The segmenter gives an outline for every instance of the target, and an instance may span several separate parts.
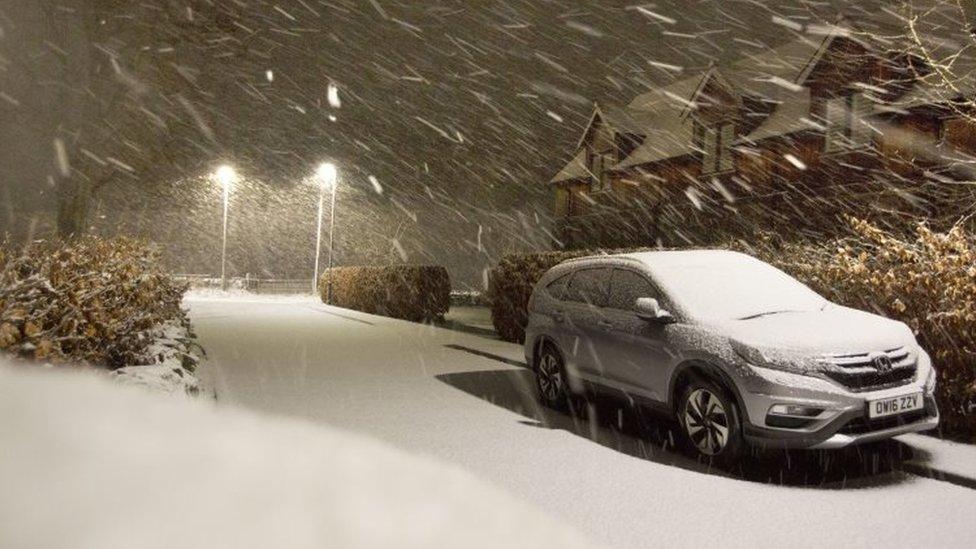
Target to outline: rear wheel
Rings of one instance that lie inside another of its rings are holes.
[[[552,408],[564,409],[569,399],[564,364],[562,358],[551,344],[546,343],[541,348],[536,371],[536,381],[540,397],[544,404]]]
[[[678,417],[685,439],[701,458],[728,462],[738,455],[742,446],[741,424],[739,411],[734,400],[728,396],[728,392],[710,380],[696,378],[689,383],[683,393],[679,404]]]

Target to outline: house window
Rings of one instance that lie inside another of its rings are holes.
[[[599,192],[607,189],[609,184],[609,179],[605,170],[612,165],[612,157],[610,151],[597,152],[591,153],[590,170],[593,179],[592,188],[592,192]]]
[[[731,171],[734,167],[732,152],[732,146],[735,136],[734,125],[730,123],[722,123],[714,126],[704,127],[695,132],[700,136],[700,144],[702,151],[702,174]]]
[[[830,153],[852,148],[857,148],[870,145],[872,137],[872,131],[867,118],[872,114],[873,105],[869,99],[859,92],[850,95],[836,96],[827,98],[825,105],[824,118],[827,128],[825,139],[825,150]]]
[[[574,189],[569,189],[567,195],[567,209],[566,207],[567,216],[576,216],[584,214],[583,208],[584,208],[583,202],[578,190]]]
[[[725,124],[721,126],[719,137],[719,151],[718,170],[724,172],[729,171],[733,169],[733,156],[732,145],[735,137],[734,132],[734,126],[731,124]]]

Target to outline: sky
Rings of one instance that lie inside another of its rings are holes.
[[[172,0],[151,6],[103,0],[107,7],[100,25],[90,31],[96,57],[111,52],[118,61],[113,67],[134,98],[110,118],[113,125],[141,128],[164,116],[185,133],[179,150],[154,164],[164,167],[145,177],[120,172],[98,195],[92,223],[103,234],[133,231],[148,238],[160,234],[174,270],[212,271],[219,207],[206,187],[206,177],[219,163],[232,163],[246,180],[239,190],[238,239],[230,244],[234,271],[296,277],[308,269],[308,244],[313,238],[316,197],[307,177],[321,161],[335,161],[343,178],[337,222],[344,230],[347,259],[446,263],[468,283],[477,284],[484,268],[504,252],[552,247],[547,216],[552,204],[546,183],[570,157],[594,104],[623,104],[643,90],[791,39],[794,34],[781,21],[832,20],[840,10],[859,21],[872,21],[888,3],[721,0],[682,1],[458,0],[427,2],[372,0],[294,0],[212,3],[207,0]],[[9,143],[0,192],[0,231],[38,236],[49,226],[55,200],[49,178],[60,119],[57,108],[68,64],[53,62],[42,9],[24,5],[0,7],[0,90],[6,93],[3,139]],[[38,2],[62,15],[74,0]],[[140,94],[158,89],[166,101],[153,103]],[[339,105],[329,101],[330,83],[338,90]],[[118,141],[142,152],[137,138]],[[275,256],[274,249],[288,248],[287,257]],[[280,201],[287,209],[268,209]]]

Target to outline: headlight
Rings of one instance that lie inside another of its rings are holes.
[[[814,375],[820,368],[820,364],[814,359],[779,349],[761,349],[732,339],[731,346],[738,355],[751,365],[758,367],[767,368],[805,375]]]

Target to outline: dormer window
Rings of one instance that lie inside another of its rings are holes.
[[[872,131],[867,120],[872,111],[872,102],[860,92],[851,94],[828,97],[825,102],[824,113],[824,118],[827,128],[825,135],[825,152],[836,152],[848,149],[864,147],[871,143]]]
[[[613,165],[614,161],[614,144],[612,131],[607,126],[601,126],[594,136],[589,155],[589,160],[588,167],[592,175],[593,180],[592,185],[592,192],[599,192],[608,189],[609,185],[609,179],[607,176],[607,169]]]
[[[698,124],[696,128],[696,141],[702,152],[702,175],[731,171],[734,167],[732,146],[735,136],[734,124],[730,122],[722,122],[718,124],[706,126]]]

